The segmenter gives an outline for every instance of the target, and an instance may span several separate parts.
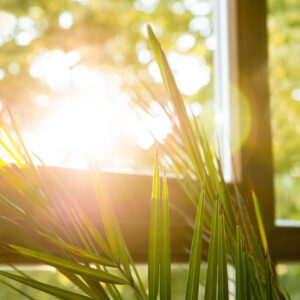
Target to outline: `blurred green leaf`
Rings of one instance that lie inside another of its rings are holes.
[[[218,253],[218,299],[221,300],[229,300],[228,281],[227,261],[226,256],[226,240],[224,224],[224,218],[222,214],[220,214],[218,218],[219,218],[218,223],[218,237],[219,241],[218,248],[219,246]]]
[[[199,281],[200,275],[200,271],[202,255],[203,224],[204,218],[205,194],[203,190],[200,195],[195,222],[190,257],[188,274],[188,278],[186,290],[186,294],[185,299],[193,300],[194,299],[198,299]]]
[[[117,267],[115,263],[105,258],[98,255],[96,255],[92,253],[91,252],[58,239],[44,234],[41,234],[41,236],[53,244],[61,248],[74,255],[83,260],[90,262],[98,263],[98,264],[111,267]]]
[[[259,232],[261,239],[265,255],[267,256],[265,257],[269,257],[269,252],[267,239],[264,227],[263,221],[260,210],[258,201],[256,196],[254,192],[252,192],[252,196],[255,212],[256,218],[258,225]]]
[[[156,158],[154,167],[153,184],[152,190],[151,209],[151,215],[149,233],[148,259],[148,282],[149,296],[149,300],[155,300],[157,296],[158,290],[159,278],[160,246],[160,175],[159,160],[157,156]]]
[[[162,194],[161,209],[161,242],[160,265],[160,299],[171,300],[171,264],[170,251],[171,253],[170,244],[170,235],[169,212],[169,204],[168,187],[166,175],[164,175],[163,180]]]
[[[70,300],[85,300],[92,299],[92,298],[82,295],[71,292],[57,287],[42,283],[38,281],[34,280],[24,277],[13,274],[8,272],[0,271],[0,274],[5,277],[25,284],[33,288],[43,291],[47,293],[63,299]]]
[[[205,300],[212,300],[216,299],[217,287],[217,279],[218,255],[220,255],[220,253],[218,253],[218,244],[219,240],[218,233],[218,203],[219,202],[215,201],[214,206],[212,222],[210,241],[209,245],[208,260],[208,266],[206,279],[205,292]]]
[[[18,246],[14,245],[10,245],[11,248],[15,250],[19,253],[23,255],[37,260],[42,263],[44,263],[57,268],[60,268],[69,272],[73,272],[78,275],[85,276],[89,278],[103,282],[109,283],[122,284],[127,284],[128,282],[123,278],[112,275],[108,273],[85,266],[78,263],[72,262],[65,259],[60,258],[37,251],[32,250]]]

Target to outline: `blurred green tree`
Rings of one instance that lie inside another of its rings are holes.
[[[204,111],[203,115],[211,120],[212,110],[213,88],[212,79],[213,75],[212,60],[214,45],[212,22],[212,1],[162,1],[128,0],[124,1],[92,0],[44,1],[0,0],[0,45],[1,49],[0,66],[0,100],[12,105],[22,129],[29,131],[38,127],[42,119],[46,119],[49,114],[62,104],[65,99],[88,98],[93,94],[100,98],[99,91],[103,88],[107,89],[115,74],[121,79],[122,89],[139,85],[138,98],[149,98],[149,93],[142,90],[136,78],[143,80],[155,93],[154,97],[163,98],[163,92],[158,84],[159,78],[145,36],[146,23],[155,24],[156,31],[163,41],[175,69],[180,87],[190,103],[198,102],[203,105],[195,108],[198,114]],[[145,156],[127,141],[127,147],[121,146],[123,156],[127,156],[137,165],[135,157]],[[97,84],[93,74],[99,76],[99,72],[110,75],[102,87]],[[143,148],[151,149],[151,143]],[[211,128],[212,122],[207,122]],[[144,166],[148,161],[144,159]]]
[[[300,9],[300,2],[292,0],[269,0],[269,17],[268,21],[269,29],[269,55],[270,77],[271,102],[272,114],[273,145],[275,172],[276,208],[276,218],[300,220],[300,204],[299,200],[300,184],[300,156],[299,152],[300,144],[300,126],[299,122],[300,108],[300,83],[299,79],[300,63],[299,59],[300,55],[300,41],[299,37],[300,25],[299,15]]]

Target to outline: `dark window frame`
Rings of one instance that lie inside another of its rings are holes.
[[[270,109],[270,99],[268,67],[268,40],[267,19],[268,15],[267,4],[267,0],[230,0],[231,12],[235,11],[235,15],[231,14],[235,21],[235,26],[231,29],[236,41],[235,46],[237,55],[236,60],[236,64],[238,71],[238,80],[237,85],[242,94],[249,100],[252,122],[252,127],[249,135],[241,150],[240,161],[242,173],[242,190],[248,191],[251,186],[255,191],[259,200],[270,248],[271,256],[275,262],[282,261],[293,261],[300,260],[300,253],[299,248],[294,246],[300,244],[300,227],[290,223],[285,226],[275,222],[275,200],[273,179],[274,171],[273,165],[272,146],[271,116]]]

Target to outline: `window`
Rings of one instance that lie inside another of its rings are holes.
[[[180,89],[187,101],[187,109],[197,116],[201,115],[209,133],[214,131],[214,80],[215,74],[213,56],[216,45],[214,30],[212,1],[152,1],[66,1],[62,4],[49,4],[39,0],[37,5],[18,6],[8,2],[1,7],[0,20],[4,25],[1,34],[2,51],[6,59],[0,67],[0,100],[1,105],[10,104],[28,146],[47,166],[53,166],[53,171],[67,183],[78,198],[86,199],[90,188],[85,176],[85,155],[90,154],[96,155],[104,169],[122,169],[117,173],[107,173],[107,182],[121,222],[127,229],[129,242],[137,259],[145,260],[147,234],[138,241],[132,238],[136,236],[136,224],[131,223],[128,214],[128,206],[135,215],[140,230],[147,231],[147,210],[151,186],[151,176],[137,175],[141,170],[151,171],[155,154],[154,138],[148,133],[148,126],[158,140],[164,140],[170,132],[170,125],[157,105],[150,105],[150,112],[155,115],[155,122],[139,110],[136,116],[130,107],[134,98],[160,98],[166,101],[160,84],[161,80],[151,55],[145,33],[145,25],[151,21],[166,50]],[[178,215],[174,215],[173,222],[176,229],[176,243],[181,246],[173,256],[180,261],[185,260],[187,256],[182,250],[188,241],[184,235],[188,227]],[[190,215],[194,212],[175,180],[170,180],[172,200]],[[5,126],[10,127],[10,120],[3,109],[2,116]],[[133,196],[128,193],[128,186],[137,186]],[[139,198],[139,208],[134,206]],[[10,233],[3,233],[7,239]],[[1,156],[6,155],[2,148]],[[12,55],[11,49],[17,52]]]
[[[299,223],[299,201],[298,197],[299,181],[299,176],[297,172],[299,164],[298,150],[299,136],[298,126],[299,108],[298,97],[299,79],[296,74],[299,73],[299,65],[297,60],[300,42],[297,33],[299,29],[299,24],[295,18],[295,13],[299,12],[300,7],[297,2],[289,1],[278,1],[268,0],[268,28],[270,95],[272,135],[272,142],[274,169],[274,189],[275,193],[274,197],[275,217],[275,232],[279,232],[278,240],[275,245],[276,248],[281,244],[290,243],[290,245],[299,242],[299,236],[300,232]],[[292,260],[287,264],[277,264],[277,271],[280,280],[282,280],[289,291],[292,298],[299,298],[299,290],[296,286],[297,276],[299,273],[299,264],[294,262],[294,260],[299,260],[299,252],[295,251],[290,251],[287,246],[282,248],[281,253],[283,260]]]
[[[271,15],[281,5],[279,1],[246,0],[238,1],[220,1],[215,13],[218,17],[215,29],[221,33],[217,37],[217,43],[228,44],[217,53],[217,63],[214,69],[208,67],[206,73],[197,73],[193,88],[189,90],[182,87],[185,94],[189,96],[191,107],[197,97],[202,96],[205,102],[202,106],[195,104],[194,109],[199,112],[204,109],[208,120],[212,114],[212,98],[213,92],[212,75],[216,78],[222,116],[221,148],[224,166],[228,173],[228,179],[232,178],[235,169],[242,191],[248,191],[251,184],[260,199],[272,256],[277,261],[300,260],[300,253],[296,247],[287,247],[287,245],[298,245],[300,241],[300,229],[292,223],[275,222],[275,210],[276,206],[273,181],[274,172],[273,168],[270,100],[268,80],[268,55],[267,4],[269,4]],[[174,59],[174,65],[184,52],[195,56],[198,51],[207,58],[200,67],[212,66],[212,51],[216,41],[212,35],[211,1],[173,1],[167,9],[156,0],[152,6],[143,1],[135,1],[135,11],[141,11],[144,17],[151,16],[151,11],[156,10],[161,14],[171,14],[182,21],[175,30],[172,22],[162,25],[173,29],[168,36],[163,32],[161,38],[180,50],[181,54],[171,53],[169,57]],[[109,83],[120,93],[119,79],[112,76],[105,60],[97,56],[76,66],[81,58],[78,52],[73,50],[74,40],[69,41],[70,45],[62,50],[48,50],[32,58],[32,66],[29,70],[30,76],[24,78],[24,85],[35,77],[43,81],[44,85],[39,85],[40,93],[34,97],[35,105],[39,106],[38,113],[43,116],[43,108],[51,103],[53,94],[45,96],[45,85],[61,91],[56,77],[43,70],[43,63],[60,66],[61,61],[67,64],[58,74],[68,73],[69,79],[81,89],[94,83],[93,89],[101,90],[87,66],[97,59],[106,66],[109,75],[97,74],[104,77],[103,87]],[[136,235],[136,225],[129,222],[122,204],[134,208],[134,202],[138,197],[141,206],[146,206],[151,186],[151,178],[145,175],[107,173],[108,181],[118,185],[118,190],[111,187],[114,201],[119,201],[122,195],[122,202],[117,205],[121,222],[128,230],[129,247],[137,259],[144,260],[146,251],[142,246],[146,244],[142,238],[138,240],[129,238]],[[113,28],[114,39],[112,45],[107,38],[107,43],[104,49],[105,59],[112,57],[112,63],[117,65],[122,75],[132,80],[133,68],[125,68],[123,56],[111,56],[112,51],[118,51],[128,37],[122,25],[129,16],[126,12],[129,6],[124,5],[125,14],[119,21],[122,28],[119,35],[117,28]],[[147,65],[152,76],[158,81],[146,44],[142,37],[142,27],[132,26],[128,32],[136,32],[134,52],[131,48],[125,49],[134,62],[136,54],[141,64]],[[73,1],[74,11],[67,5],[64,10],[55,11],[54,15],[57,21],[56,30],[69,30],[76,27],[76,18],[82,18],[77,7],[88,5],[88,1]],[[31,36],[26,33],[34,17],[21,19],[8,14],[9,4],[7,11],[2,13],[1,18],[6,18],[6,24],[18,23],[18,33],[14,41],[21,47],[34,43],[38,36]],[[84,179],[84,171],[80,170],[75,172],[65,169],[55,169],[58,174],[68,180],[70,185],[78,189],[77,193],[88,193],[88,188]],[[186,213],[191,214],[192,210],[176,180],[170,180],[170,197],[179,203]],[[0,77],[3,82],[13,81],[22,68],[20,64],[12,60],[0,70]],[[185,246],[188,226],[174,216],[176,231],[175,243]],[[147,230],[146,218],[139,211],[148,211],[140,208],[136,212],[139,217],[139,230]],[[41,8],[33,7],[27,11],[41,21],[40,30],[44,29],[41,14]],[[233,167],[229,163],[227,138],[230,138],[230,148],[236,149]],[[187,256],[182,247],[173,247],[179,252],[173,253],[176,260],[185,260]],[[104,29],[92,31],[90,38],[97,40],[104,37]],[[133,183],[137,188],[134,197],[128,196],[125,188]],[[273,36],[276,29],[271,21],[269,34],[270,40],[286,38]],[[291,86],[292,97],[299,101],[298,86]],[[28,113],[26,105],[15,110],[17,115]],[[77,136],[82,128],[84,133],[88,131],[80,126],[76,130],[72,142],[77,143]],[[87,12],[87,16],[97,18],[92,11],[98,8],[92,6]],[[142,79],[148,79],[142,67],[137,71]],[[271,84],[274,84],[272,53],[271,48]],[[95,54],[95,49],[87,49],[83,47],[82,51],[87,51],[87,57],[91,57],[90,53]],[[101,21],[103,25],[110,21],[103,13]],[[195,50],[196,36],[200,38],[200,47]],[[8,91],[3,90],[1,97],[9,98]],[[9,38],[2,34],[4,47]],[[126,102],[126,93],[117,95]],[[59,99],[54,98],[53,105],[59,104]],[[161,22],[172,19],[169,15],[167,19],[159,18]],[[140,141],[144,146],[152,141]],[[137,14],[132,18],[138,23]],[[67,84],[62,77],[60,84]],[[74,186],[74,182],[80,182],[80,186]],[[182,35],[188,25],[190,29]],[[53,37],[49,31],[50,43]],[[17,89],[14,98],[20,94]],[[68,116],[68,106],[64,112]],[[116,7],[109,8],[110,3],[106,9],[116,9]],[[81,112],[81,105],[76,111]],[[76,113],[72,118],[77,120]],[[85,41],[85,36],[79,36]],[[27,124],[20,124],[26,128]],[[90,143],[82,138],[85,143]]]
[[[233,136],[234,129],[238,127],[240,132],[249,130],[248,125],[247,114],[251,113],[251,131],[244,134],[247,138],[238,154],[239,158],[237,164],[241,172],[242,184],[248,181],[254,185],[260,199],[264,199],[263,208],[268,231],[288,229],[274,226],[274,198],[273,194],[269,96],[267,60],[266,3],[246,2],[242,4],[231,1],[219,3],[215,10],[217,36],[213,36],[212,3],[208,1],[172,1],[166,6],[155,1],[151,5],[137,0],[134,6],[112,3],[104,5],[106,11],[99,15],[99,21],[95,15],[101,7],[95,6],[87,1],[75,1],[70,6],[46,7],[31,6],[24,8],[17,8],[8,3],[3,6],[0,16],[5,25],[1,32],[2,48],[8,59],[1,65],[1,101],[8,101],[18,104],[12,105],[29,144],[37,154],[55,165],[59,164],[58,160],[67,165],[73,154],[68,154],[68,148],[80,148],[78,152],[88,150],[80,147],[80,144],[89,144],[89,136],[94,137],[94,132],[84,138],[84,133],[89,132],[89,120],[80,120],[79,113],[84,114],[81,104],[88,107],[86,115],[91,113],[93,106],[88,105],[95,100],[91,94],[101,97],[107,96],[112,102],[121,99],[127,105],[129,95],[123,92],[119,74],[132,74],[133,68],[125,69],[124,57],[118,56],[120,45],[129,46],[129,35],[134,37],[135,52],[126,48],[123,52],[131,58],[129,66],[136,66],[135,56],[139,59],[138,70],[141,77],[145,76],[145,64],[153,77],[146,80],[159,80],[151,63],[151,57],[143,35],[144,21],[137,20],[130,25],[139,25],[134,29],[125,31],[106,17],[108,12],[114,10],[122,11],[122,22],[129,24],[127,19],[129,10],[134,19],[141,16],[148,20],[155,17],[150,14],[155,11],[167,16],[166,20],[171,20],[171,15],[179,20],[176,30],[168,30],[173,24],[159,24],[164,19],[159,17],[157,30],[169,50],[169,57],[172,64],[179,69],[184,63],[181,56],[185,53],[192,62],[195,55],[205,57],[201,63],[202,73],[196,68],[194,76],[198,79],[189,86],[184,86],[179,79],[186,74],[177,74],[181,90],[188,98],[196,113],[204,109],[207,119],[211,118],[213,90],[213,74],[217,81],[217,93],[221,99],[221,110],[225,132],[220,135],[226,138]],[[82,37],[75,26],[83,26],[88,18],[95,18],[94,22],[107,26],[95,32],[97,28],[87,29],[90,36]],[[68,29],[84,40],[78,49],[76,39],[72,39],[61,49],[57,49],[58,41],[51,39],[69,37]],[[92,66],[93,55],[101,40],[105,45],[99,59],[102,72]],[[215,70],[212,69],[212,52],[216,46],[216,42],[225,46],[217,52]],[[81,125],[65,132],[61,122],[65,117],[73,127],[76,122]],[[46,49],[39,47],[38,40],[43,34],[50,38]],[[104,129],[111,120],[106,120],[102,114],[94,118],[99,120],[99,127]],[[51,162],[51,157],[61,150],[62,145],[65,149],[65,162],[62,157]],[[34,150],[34,143],[39,143],[41,147],[50,148],[53,154],[46,155],[38,147]],[[15,43],[18,55],[10,56],[8,51]],[[37,47],[31,56],[26,56],[26,47]],[[33,85],[33,89],[24,91],[21,102],[17,100],[26,86]],[[47,142],[37,132],[45,129]],[[238,99],[238,105],[229,105],[229,99]],[[243,97],[247,98],[250,108],[243,107]],[[53,11],[53,16],[47,21],[46,10]],[[67,99],[70,95],[79,98],[74,100],[75,106]],[[201,95],[204,99],[200,106],[195,102]],[[107,29],[111,34],[105,37],[100,33]],[[110,107],[109,113],[115,118],[114,109]],[[117,70],[110,70],[108,65],[115,65]],[[228,156],[228,151],[224,145],[223,154]],[[17,87],[12,94],[10,86]],[[54,126],[54,132],[46,131]],[[59,35],[53,32],[54,29],[60,31]],[[231,81],[233,89],[227,88]],[[68,145],[63,143],[66,136]],[[297,90],[292,90],[295,98]],[[160,25],[166,28],[161,32]],[[21,84],[15,84],[21,78]],[[95,94],[95,88],[101,92]],[[50,140],[53,136],[58,140]],[[223,160],[228,164],[228,158]],[[53,117],[51,122],[47,119]]]
[[[231,1],[230,12],[231,20],[235,20],[235,26],[233,26],[231,32],[234,37],[232,45],[235,48],[237,60],[234,65],[238,70],[238,79],[237,84],[239,91],[240,99],[246,98],[248,102],[251,115],[251,129],[240,151],[240,165],[242,173],[242,186],[249,186],[250,182],[260,199],[266,228],[268,234],[272,256],[275,261],[295,260],[300,258],[300,254],[297,250],[286,246],[287,245],[297,244],[300,238],[300,230],[290,222],[283,225],[275,222],[275,202],[273,181],[272,140],[270,120],[271,113],[270,108],[270,100],[268,80],[268,43],[267,20],[267,4],[275,3],[277,1],[245,1],[235,3]],[[245,115],[241,110],[239,114],[241,127],[244,121]],[[278,26],[282,26],[281,22]]]
[[[276,217],[281,223],[285,220],[299,221],[300,214],[298,197],[299,181],[299,176],[298,172],[299,166],[298,148],[299,138],[299,126],[298,122],[299,112],[299,65],[297,59],[299,53],[300,41],[297,35],[299,29],[299,25],[295,18],[295,12],[299,11],[300,7],[298,3],[290,1],[285,2],[281,1],[269,1],[268,27],[269,31],[269,49],[271,100],[272,113],[271,117],[274,160],[274,168],[276,208]]]

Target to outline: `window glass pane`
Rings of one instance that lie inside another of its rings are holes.
[[[300,299],[300,288],[299,284],[300,272],[300,265],[296,263],[291,263],[289,264],[278,264],[276,267],[279,282],[284,289],[286,289],[286,290],[290,297],[290,299]]]
[[[300,203],[299,199],[300,191],[300,157],[299,153],[300,145],[300,75],[300,23],[299,19],[300,5],[300,1],[288,0],[269,0],[269,14],[268,18],[269,38],[269,55],[271,95],[272,119],[273,148],[275,172],[276,214],[276,219],[287,219],[300,220]]]
[[[131,108],[134,88],[134,95],[142,99],[164,98],[157,67],[153,61],[146,37],[146,24],[151,22],[166,51],[181,91],[186,98],[189,108],[197,116],[201,115],[208,127],[212,129],[213,93],[213,80],[212,54],[216,45],[212,25],[212,4],[210,0],[158,1],[131,0],[119,1],[72,0],[57,2],[40,0],[33,2],[23,2],[18,5],[10,1],[6,1],[1,5],[0,18],[0,42],[1,50],[0,73],[0,102],[2,111],[5,103],[9,103],[31,151],[35,152],[47,165],[56,165],[82,167],[86,166],[85,155],[92,153],[98,157],[103,167],[146,168],[153,162],[154,139],[148,132],[149,127],[157,139],[164,140],[172,130],[162,111],[154,104],[150,107],[156,118],[155,122],[140,112],[136,114]],[[151,95],[138,80],[143,80],[155,94]],[[9,123],[9,119],[3,110],[2,119],[5,124]]]

